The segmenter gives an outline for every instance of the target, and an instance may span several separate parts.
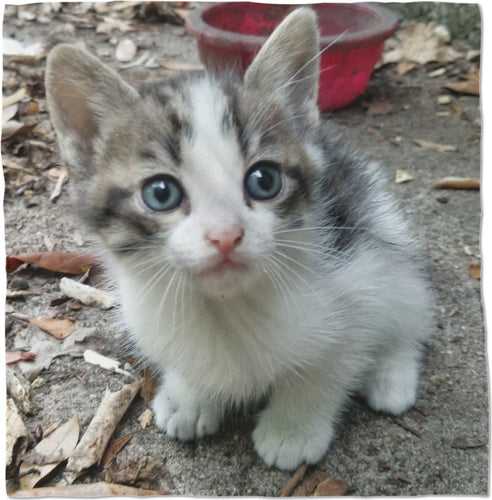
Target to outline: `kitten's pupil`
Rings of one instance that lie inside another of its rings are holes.
[[[176,208],[181,205],[184,197],[182,189],[177,181],[173,178],[169,176],[158,176],[146,181],[142,189],[142,199],[149,208],[155,211],[168,211]]]
[[[263,161],[254,165],[249,171],[245,179],[245,189],[246,193],[250,198],[258,200],[268,200],[277,196],[280,192],[282,188],[282,178],[277,165],[275,162]]]

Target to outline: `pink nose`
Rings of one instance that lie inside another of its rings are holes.
[[[243,240],[244,232],[243,227],[233,227],[228,229],[212,229],[205,235],[206,239],[222,254],[227,255],[233,251],[241,242]]]

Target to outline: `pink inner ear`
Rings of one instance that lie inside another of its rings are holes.
[[[89,108],[88,97],[78,88],[77,82],[65,81],[61,81],[57,86],[55,97],[55,102],[60,112],[59,114],[68,132],[74,134],[78,143],[88,145],[97,133],[98,127],[94,114]]]

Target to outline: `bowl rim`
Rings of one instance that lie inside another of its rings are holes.
[[[394,13],[383,7],[369,3],[337,3],[330,5],[340,5],[358,10],[368,12],[376,15],[377,19],[375,24],[365,29],[350,33],[320,36],[320,47],[323,52],[341,52],[363,47],[373,46],[382,43],[396,31],[399,21]],[[267,36],[241,34],[220,29],[206,23],[203,18],[204,13],[209,9],[220,6],[232,6],[239,3],[244,4],[257,4],[268,5],[267,3],[257,2],[233,2],[201,3],[190,12],[186,20],[186,30],[200,42],[204,42],[210,45],[218,47],[225,46],[229,47],[233,44],[242,51],[257,51],[265,43]],[[284,4],[285,6],[294,8],[310,4]]]

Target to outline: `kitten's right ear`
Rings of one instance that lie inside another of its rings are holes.
[[[50,52],[47,61],[45,82],[47,101],[51,119],[57,135],[62,156],[67,165],[80,169],[89,170],[85,175],[90,173],[97,140],[108,117],[114,117],[118,110],[134,103],[138,97],[137,91],[130,86],[115,72],[84,50],[74,45],[60,44]]]
[[[294,10],[286,17],[274,31],[260,50],[245,73],[244,81],[247,88],[261,90],[266,96],[270,95],[285,96],[289,105],[294,107],[298,113],[314,116],[318,114],[316,103],[318,94],[319,66],[320,62],[319,49],[319,34],[315,12],[311,8],[302,7]]]

